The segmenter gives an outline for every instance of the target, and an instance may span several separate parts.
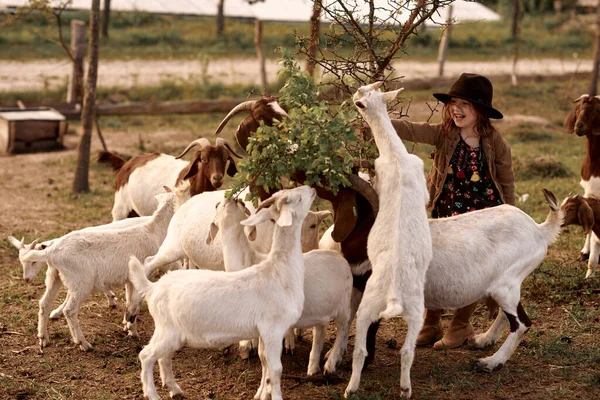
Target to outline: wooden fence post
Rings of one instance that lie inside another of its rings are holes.
[[[67,103],[75,104],[76,103],[81,103],[83,98],[83,77],[84,73],[83,62],[86,51],[86,25],[84,21],[78,20],[71,20],[71,51],[74,59],[72,67],[72,71],[69,82],[67,96]]]
[[[262,92],[263,96],[268,96],[268,85],[267,81],[266,72],[265,59],[263,51],[262,32],[262,21],[256,18],[255,23],[255,35],[254,42],[256,49],[257,57],[259,61],[261,78]]]

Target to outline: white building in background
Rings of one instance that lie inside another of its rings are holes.
[[[264,0],[251,5],[244,0],[224,0],[224,14],[229,17],[258,18],[264,21],[277,21],[308,22],[311,16],[313,0]],[[216,16],[218,0],[111,0],[111,10],[118,11],[139,11],[166,14],[175,14]],[[473,1],[455,0],[453,4],[452,16],[457,23],[468,21],[496,21],[501,19],[500,15],[480,3]],[[387,17],[393,12],[398,13],[398,20],[403,23],[408,17],[407,2],[400,0],[390,7],[390,0],[374,0],[378,9],[375,15],[382,19]],[[440,8],[425,25],[430,26],[445,22],[447,18],[447,8]],[[28,0],[0,0],[0,8],[12,6],[23,6],[27,4]],[[73,0],[70,9],[90,9],[91,0]],[[368,5],[362,1],[358,1],[359,8],[363,15],[367,14]],[[54,0],[54,4],[63,4],[65,0]],[[325,22],[331,20],[324,14],[321,19]],[[327,3],[335,3],[335,0],[322,0]],[[105,2],[101,1],[101,5]]]

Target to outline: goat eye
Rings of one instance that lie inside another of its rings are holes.
[[[316,228],[316,224],[314,224],[309,227],[312,229]]]
[[[201,159],[201,161],[203,164],[207,164],[208,163],[208,159],[203,159],[205,158]]]

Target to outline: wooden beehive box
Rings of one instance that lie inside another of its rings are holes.
[[[11,154],[19,146],[29,150],[34,145],[38,144],[62,146],[64,134],[66,133],[68,124],[67,125],[66,117],[54,109],[45,107],[20,109],[18,108],[0,108],[0,155]]]

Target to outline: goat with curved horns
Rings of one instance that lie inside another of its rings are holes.
[[[241,103],[232,109],[219,125],[215,133],[216,136],[220,133],[232,117],[241,112],[245,111],[249,111],[250,115],[243,120],[238,127],[235,134],[236,139],[240,147],[245,150],[248,144],[248,138],[257,130],[260,125],[261,120],[266,125],[272,126],[274,120],[280,120],[284,117],[289,118],[289,116],[279,103],[275,97],[267,97],[262,99],[248,101]]]
[[[157,194],[162,193],[164,186],[173,187],[188,179],[190,183],[189,190],[190,197],[206,191],[214,191],[222,186],[225,172],[232,177],[237,171],[233,156],[241,158],[224,139],[218,138],[214,146],[204,137],[191,142],[177,158],[170,155],[157,153],[149,153],[138,155],[127,161],[110,152],[99,152],[98,161],[110,163],[115,173],[115,200],[112,211],[113,221],[124,219],[133,214],[144,216],[151,215],[157,207],[153,197]],[[200,147],[189,162],[179,159],[196,146]],[[228,160],[229,164],[226,170]]]

